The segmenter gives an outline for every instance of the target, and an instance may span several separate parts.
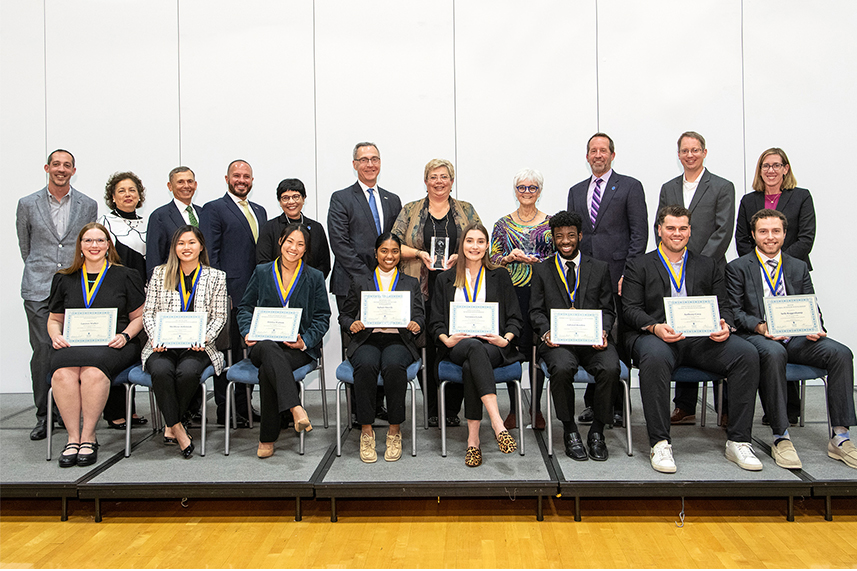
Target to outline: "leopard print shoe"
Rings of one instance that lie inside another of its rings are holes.
[[[505,454],[511,453],[517,450],[517,444],[515,440],[507,430],[504,430],[496,437],[500,451]]]
[[[479,467],[482,463],[482,459],[481,450],[477,447],[468,447],[466,453],[465,460],[465,464],[469,467]]]

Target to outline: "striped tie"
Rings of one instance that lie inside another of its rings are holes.
[[[600,186],[603,181],[599,177],[595,182],[595,187],[590,208],[590,217],[593,228],[596,222],[597,216],[601,201],[602,195],[602,191]]]
[[[768,259],[766,262],[771,269],[769,273],[771,276],[771,280],[773,283],[776,278],[777,261]],[[780,282],[775,286],[776,290],[774,293],[775,296],[785,296],[784,284],[781,279]]]

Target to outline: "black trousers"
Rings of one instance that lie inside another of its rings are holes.
[[[125,404],[126,390],[124,385],[111,385],[103,413],[104,420],[111,422],[117,419],[125,419]],[[136,412],[135,400],[132,398],[131,405],[132,414]]]
[[[523,329],[520,337],[515,339],[518,349],[526,358],[527,363],[532,360],[533,340],[533,332],[529,317],[529,311],[531,292],[531,287],[529,285],[514,288],[518,299],[520,308],[523,315]],[[537,412],[541,410],[541,406],[540,402],[545,380],[545,376],[540,367],[535,367],[536,372],[535,379],[530,379],[531,383],[531,392],[532,396],[535,400]],[[517,404],[517,397],[515,383],[507,383],[507,388],[511,405],[510,410],[515,412]]]
[[[465,413],[465,418],[469,420],[481,420],[483,415],[483,406],[480,398],[489,394],[496,394],[496,384],[493,369],[503,363],[503,355],[498,347],[480,339],[469,338],[458,342],[451,350],[448,356],[450,361],[462,367],[463,390]],[[449,387],[455,384],[447,385],[447,392]]]
[[[188,349],[169,349],[163,352],[155,352],[146,360],[146,369],[152,377],[152,383],[158,405],[164,417],[166,426],[172,426],[182,421],[182,416],[188,408],[200,384],[202,372],[211,364],[209,357],[205,351],[196,351]]]
[[[619,334],[623,331],[622,320],[622,299],[615,291],[613,297],[616,310],[616,319],[614,323],[613,334],[613,339],[619,339]],[[623,390],[617,378],[616,382],[613,388],[613,410],[624,414],[624,403]],[[593,403],[595,394],[596,386],[591,384],[586,387],[584,395],[584,402],[585,406],[595,408]],[[618,354],[619,359],[629,363],[629,359],[624,356],[623,344],[619,344],[616,349]],[[610,420],[607,424],[613,424],[613,418],[611,414]]]
[[[613,410],[614,388],[619,385],[620,365],[617,351],[614,345],[610,344],[603,350],[597,350],[589,346],[568,346],[550,347],[543,343],[539,346],[539,354],[545,362],[550,376],[551,392],[558,420],[566,422],[574,420],[574,394],[573,379],[580,365],[595,378],[595,384],[589,386],[594,387],[592,408],[596,419],[606,425],[613,423]]]
[[[670,442],[670,385],[672,373],[677,366],[684,365],[700,368],[720,374],[728,378],[727,387],[729,402],[729,414],[727,430],[728,439],[737,442],[750,442],[756,394],[759,384],[759,357],[755,347],[745,340],[733,335],[723,342],[717,342],[705,337],[691,337],[672,343],[666,343],[654,334],[644,334],[638,338],[633,347],[633,358],[639,365],[640,389],[651,447],[662,439]]]
[[[32,350],[32,356],[30,362],[30,366],[34,403],[36,407],[36,415],[38,419],[47,419],[47,397],[50,386],[48,379],[52,349],[52,344],[47,331],[47,324],[49,313],[47,299],[40,301],[24,301],[24,307],[28,323],[29,340]]]
[[[828,408],[832,425],[848,427],[856,425],[853,391],[854,376],[853,369],[853,354],[848,347],[826,336],[814,342],[802,337],[792,337],[787,344],[768,339],[761,335],[741,335],[759,351],[761,374],[759,392],[764,411],[770,422],[773,434],[783,435],[789,426],[787,407],[786,384],[785,375],[787,362],[825,368],[828,372],[827,385]]]
[[[260,412],[260,442],[270,443],[277,440],[280,430],[280,413],[300,405],[300,398],[293,371],[313,361],[305,352],[291,348],[282,343],[266,340],[257,343],[251,347],[249,358],[259,370]]]
[[[382,377],[386,395],[389,424],[402,424],[405,419],[405,404],[408,380],[407,375],[407,368],[414,360],[409,350],[402,342],[400,335],[387,333],[373,333],[354,353],[349,360],[354,370],[354,394],[358,424],[369,425],[374,422],[376,410],[376,397],[379,372]]]

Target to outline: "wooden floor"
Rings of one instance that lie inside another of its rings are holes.
[[[478,567],[499,568],[790,568],[819,567],[854,568],[857,564],[857,498],[834,498],[834,522],[824,522],[822,500],[796,498],[794,523],[785,522],[786,500],[754,499],[686,499],[684,527],[678,527],[681,499],[582,499],[583,521],[574,523],[571,500],[551,498],[545,501],[545,522],[535,521],[535,499],[338,500],[339,523],[329,522],[329,501],[305,501],[303,522],[294,522],[294,501],[189,500],[184,508],[178,501],[102,501],[104,522],[95,524],[93,502],[71,500],[69,522],[59,522],[59,500],[4,500],[0,509],[0,563],[1,567],[192,568],[413,568]]]

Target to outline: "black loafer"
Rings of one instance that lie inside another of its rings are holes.
[[[438,416],[432,416],[428,418],[428,426],[431,427],[438,427],[439,425],[439,420]]]
[[[591,424],[594,420],[594,410],[590,407],[586,407],[578,417],[578,422],[585,424]]]
[[[580,435],[579,432],[564,432],[563,437],[566,455],[577,461],[586,461],[588,456]]]
[[[87,466],[95,464],[97,461],[97,452],[100,445],[96,442],[83,442],[80,446],[80,450],[87,449],[93,450],[88,454],[78,454],[77,459],[77,466]]]
[[[457,416],[453,416],[451,417],[447,417],[446,420],[446,426],[449,427],[456,427],[460,426],[461,422],[459,417]]]
[[[47,437],[47,419],[39,419],[30,434],[30,439],[35,441],[36,440],[41,440]]]
[[[124,420],[117,423],[115,423],[112,421],[108,420],[107,422],[108,428],[114,429],[117,430],[126,430],[127,426],[127,424]]]
[[[624,427],[624,418],[622,414],[618,412],[614,412],[613,419],[613,426],[619,428]]]
[[[589,450],[589,457],[596,461],[606,461],[608,458],[608,452],[605,440],[603,435],[599,433],[590,433],[588,436],[587,443]]]
[[[77,451],[80,449],[80,444],[76,443],[69,443],[64,447],[63,452],[67,450],[75,450],[75,453],[67,455],[61,454],[58,461],[59,467],[63,468],[72,467],[77,464],[78,455]]]

